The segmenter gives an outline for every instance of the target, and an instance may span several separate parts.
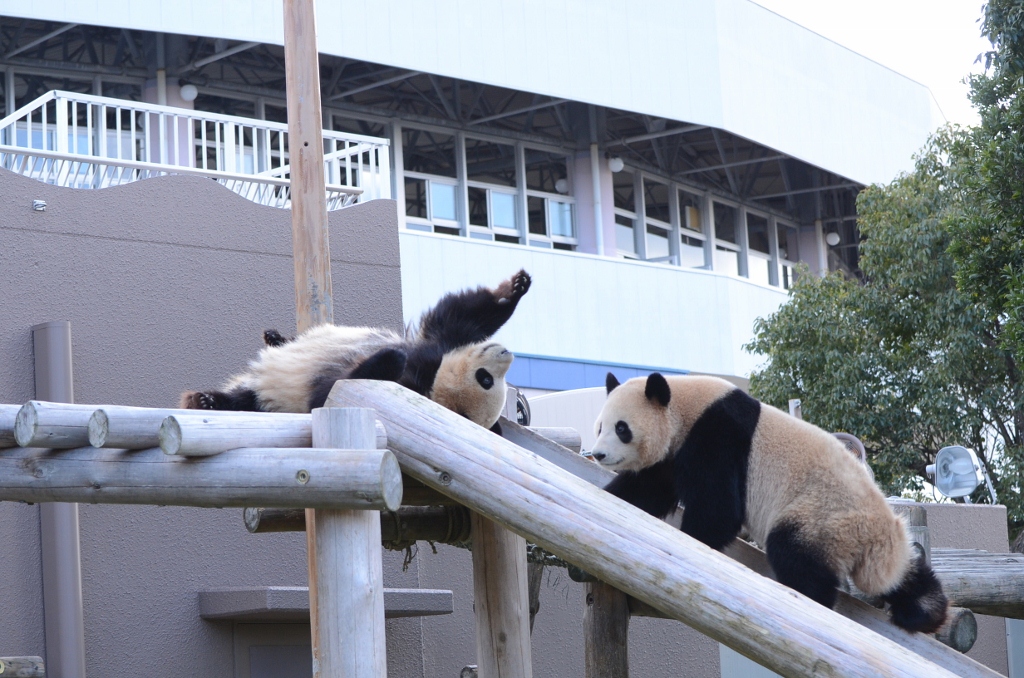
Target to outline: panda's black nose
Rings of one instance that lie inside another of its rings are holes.
[[[606,456],[606,454],[601,452],[596,452],[591,455],[594,460],[599,461],[603,460]]]

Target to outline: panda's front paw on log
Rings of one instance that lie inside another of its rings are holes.
[[[521,270],[511,278],[500,285],[496,292],[499,304],[507,304],[517,300],[527,293],[532,283],[532,277],[524,270]]]

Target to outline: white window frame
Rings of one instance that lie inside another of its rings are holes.
[[[574,165],[572,154],[561,149],[530,143],[521,144],[522,152],[516,160],[522,163],[524,224],[523,232],[530,246],[553,249],[555,243],[567,245],[574,251],[578,243],[578,230],[576,201],[573,195],[575,186]],[[565,156],[568,187],[567,194],[552,193],[526,188],[525,154],[528,149]],[[573,236],[569,237],[552,234],[549,216],[549,201],[557,202],[570,205],[570,218]],[[540,198],[544,200],[543,207],[546,234],[542,235],[530,232],[528,221],[528,198]]]

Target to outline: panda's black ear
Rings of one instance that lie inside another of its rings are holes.
[[[645,396],[650,400],[656,400],[663,406],[667,406],[670,401],[671,395],[670,388],[666,380],[660,373],[654,372],[649,375],[645,389]]]
[[[608,372],[606,378],[606,393],[609,394],[617,387],[621,384],[620,383],[612,372]]]

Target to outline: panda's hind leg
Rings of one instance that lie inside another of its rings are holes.
[[[766,546],[767,558],[778,581],[831,609],[837,600],[839,579],[819,550],[802,538],[796,526],[787,522],[775,527],[768,536]]]
[[[397,348],[385,348],[372,355],[353,369],[347,377],[351,379],[366,379],[386,381],[399,381],[405,369],[407,358],[405,351]]]
[[[182,394],[179,407],[185,409],[215,410],[260,412],[264,410],[256,392],[251,389],[239,386],[227,391],[189,391]]]

